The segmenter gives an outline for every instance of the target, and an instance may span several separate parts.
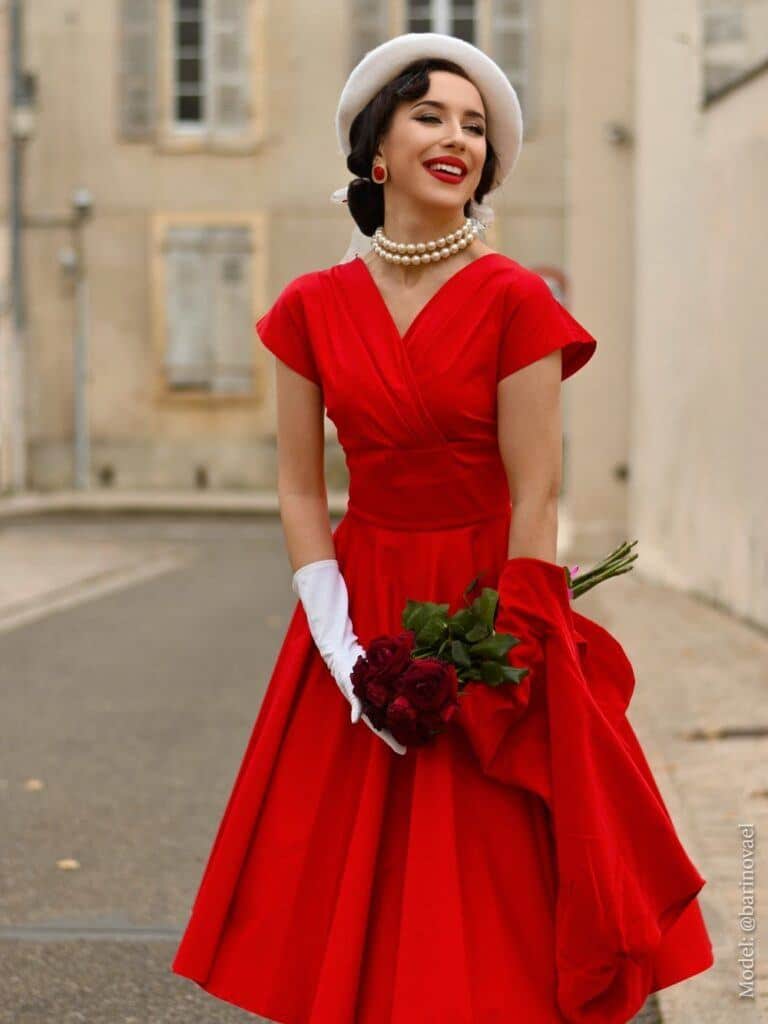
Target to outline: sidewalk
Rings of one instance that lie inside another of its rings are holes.
[[[766,933],[760,910],[768,895],[761,836],[768,835],[767,736],[715,737],[718,728],[768,725],[765,685],[768,674],[768,637],[688,595],[661,587],[642,578],[642,549],[633,572],[605,583],[579,600],[579,610],[611,631],[623,645],[636,671],[636,688],[627,714],[642,744],[686,850],[707,881],[699,899],[715,946],[716,963],[709,971],[657,993],[664,1024],[753,1024],[768,1019],[768,960],[759,955]],[[97,537],[57,530],[54,521],[14,522],[14,517],[65,511],[275,514],[276,499],[267,495],[101,494],[0,499],[0,631],[107,589],[130,584],[144,573],[165,572],[188,556],[184,545],[152,543],[142,538],[112,542],[101,529]],[[741,865],[739,823],[753,823],[757,833],[758,999],[739,999],[738,955]],[[337,512],[346,508],[346,494],[333,496]],[[569,559],[579,560],[578,552],[569,552]]]
[[[707,881],[698,899],[713,941],[715,964],[708,971],[657,993],[664,1024],[753,1024],[768,1019],[768,958],[760,952],[768,949],[767,919],[768,873],[763,845],[768,837],[767,735],[760,735],[720,738],[712,734],[723,728],[767,726],[768,637],[697,599],[643,580],[638,570],[600,586],[580,600],[580,610],[607,628],[621,642],[635,669],[636,685],[627,715],[638,735],[684,847]],[[756,872],[758,933],[756,999],[739,998],[739,939],[751,937],[739,930],[741,863],[739,823],[753,824],[757,835]]]
[[[182,565],[187,555],[184,549],[172,545],[143,542],[114,542],[91,538],[86,541],[58,536],[52,528],[30,531],[27,527],[0,521],[0,634],[52,612],[158,575]]]

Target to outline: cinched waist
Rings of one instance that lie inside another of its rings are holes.
[[[377,448],[349,450],[345,453],[350,478],[347,510],[351,515],[387,528],[414,530],[429,530],[462,526],[510,514],[510,494],[504,465],[497,446],[490,446],[486,443],[457,441],[424,448]]]

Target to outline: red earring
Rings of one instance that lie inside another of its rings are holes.
[[[382,165],[375,165],[372,169],[372,174],[373,178],[377,183],[381,183],[385,180],[387,175],[386,170]]]

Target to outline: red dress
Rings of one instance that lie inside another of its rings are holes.
[[[171,967],[211,994],[282,1024],[621,1024],[638,1011],[648,993],[707,969],[714,960],[696,895],[705,883],[680,846],[624,711],[634,682],[620,646],[601,626],[562,606],[562,596],[544,573],[535,597],[551,627],[548,678],[549,718],[535,683],[519,736],[502,717],[476,714],[471,731],[449,730],[432,744],[397,755],[363,723],[350,724],[348,706],[313,643],[301,603],[297,601],[202,878],[185,933]],[[350,478],[348,508],[333,533],[336,554],[348,587],[350,617],[362,645],[380,633],[399,632],[406,599],[448,602],[455,611],[470,580],[483,572],[483,585],[494,586],[506,561],[511,512],[507,479],[497,442],[497,381],[556,349],[562,349],[563,380],[581,368],[595,352],[596,340],[557,302],[543,279],[503,254],[489,253],[462,267],[437,290],[401,337],[372,275],[360,257],[292,280],[256,325],[262,342],[285,363],[319,385],[345,454]],[[587,764],[569,772],[569,758],[580,758],[593,743],[596,771],[627,778],[634,802],[623,814],[619,786],[593,788]],[[631,833],[635,805],[640,805],[643,832]]]

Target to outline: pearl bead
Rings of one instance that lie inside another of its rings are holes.
[[[425,242],[411,243],[399,243],[387,238],[380,226],[374,233],[371,244],[374,252],[390,263],[407,266],[437,262],[463,250],[487,227],[472,217],[467,217],[462,227],[446,236]]]

